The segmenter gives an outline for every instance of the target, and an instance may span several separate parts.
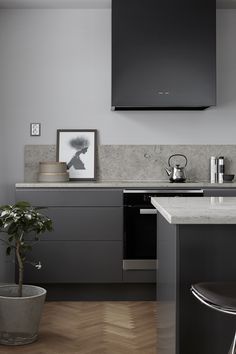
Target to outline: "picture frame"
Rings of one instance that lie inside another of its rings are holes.
[[[97,135],[97,130],[91,129],[57,129],[57,162],[66,162],[70,178],[70,180],[75,181],[96,181],[96,157]]]

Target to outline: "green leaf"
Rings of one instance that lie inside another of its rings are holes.
[[[8,214],[10,213],[9,210],[2,210],[1,215],[0,215],[2,219],[4,216],[10,215]]]
[[[8,238],[8,242],[11,243],[13,241],[14,237],[13,235]]]
[[[16,207],[20,208],[24,208],[24,209],[31,206],[30,203],[29,203],[25,201],[20,201],[16,203],[15,206]]]
[[[51,222],[47,227],[47,230],[51,232],[52,230],[53,232],[53,227]]]
[[[4,205],[0,207],[0,210],[10,210],[11,208],[11,206],[9,205]]]
[[[9,227],[8,230],[8,234],[11,235],[15,234],[17,230],[17,225],[13,222],[12,222]]]

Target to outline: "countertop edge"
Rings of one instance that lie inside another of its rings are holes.
[[[176,223],[174,222],[173,221],[171,215],[168,213],[166,209],[159,204],[156,200],[156,198],[152,197],[151,199],[151,203],[164,218],[171,224]]]
[[[236,183],[233,182],[220,184],[219,183],[215,184],[210,183],[205,181],[181,183],[171,183],[168,181],[105,181],[89,182],[86,181],[82,182],[66,182],[62,183],[56,182],[21,182],[15,184],[15,188],[157,188],[185,188],[183,189],[190,188],[236,188]]]

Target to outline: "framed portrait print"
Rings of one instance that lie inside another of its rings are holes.
[[[91,181],[96,179],[96,152],[97,130],[57,130],[57,161],[62,162],[67,162],[67,167],[69,172],[70,180],[82,180],[86,181],[91,180]]]

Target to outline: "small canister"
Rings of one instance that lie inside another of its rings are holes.
[[[210,159],[210,182],[213,183],[217,183],[218,179],[218,159],[214,156],[213,155]]]
[[[224,169],[224,157],[222,156],[221,155],[218,159],[218,181],[219,183],[223,183]]]

